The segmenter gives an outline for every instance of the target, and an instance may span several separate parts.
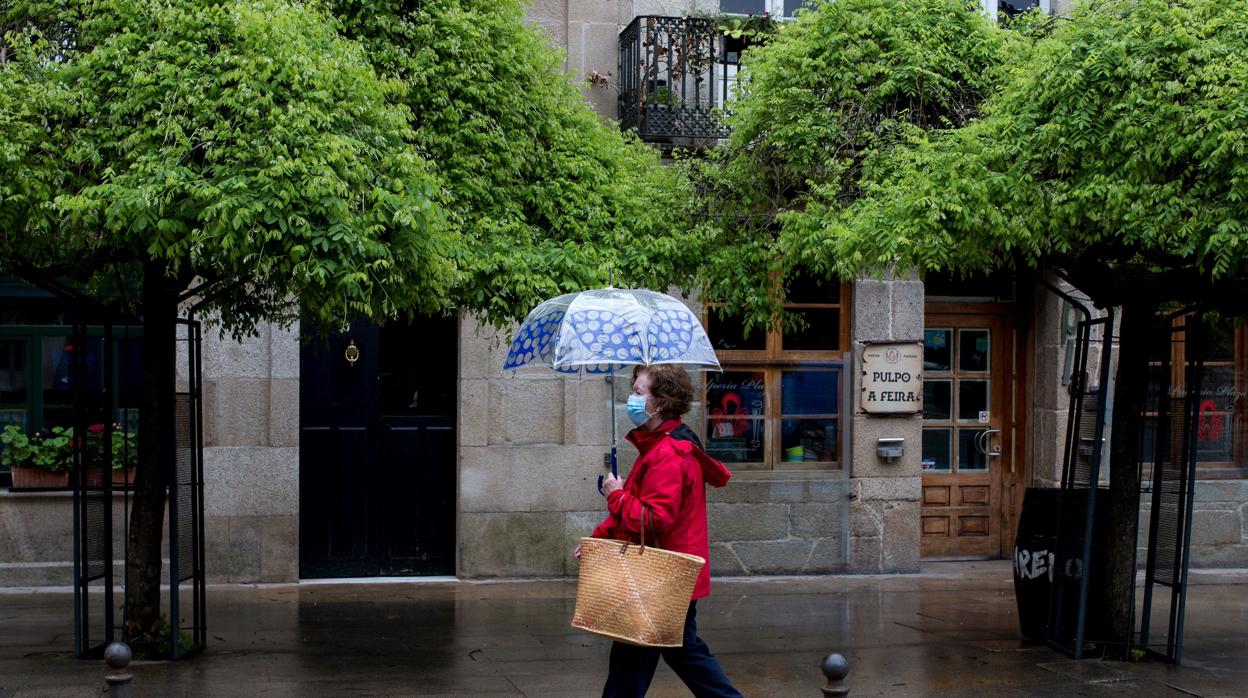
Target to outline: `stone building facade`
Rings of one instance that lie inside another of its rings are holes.
[[[1008,557],[1023,489],[1058,482],[1068,409],[1069,310],[1057,295],[1013,281],[983,290],[920,281],[914,274],[882,273],[848,283],[836,296],[840,344],[813,368],[840,370],[837,397],[849,408],[834,415],[841,454],[833,466],[790,461],[776,438],[763,467],[737,467],[729,487],[709,492],[712,569],[718,575],[918,572],[921,559]],[[574,575],[570,549],[603,517],[603,503],[594,486],[615,418],[621,436],[629,427],[622,408],[626,379],[612,389],[603,378],[507,377],[500,373],[508,337],[464,315],[441,330],[454,371],[444,421],[391,423],[388,432],[452,429],[454,440],[446,460],[424,460],[433,450],[397,451],[403,473],[442,469],[446,486],[450,517],[429,525],[413,510],[411,520],[445,538],[447,566],[370,567],[362,574],[425,573],[435,569],[464,578]],[[308,396],[330,380],[301,343],[299,328],[261,327],[258,335],[239,343],[206,329],[204,350],[204,439],[206,559],[210,582],[287,582],[309,576],[308,551],[314,545],[349,556],[377,548],[377,540],[313,525],[343,514],[308,490],[321,459],[364,478],[380,464],[310,445],[323,426],[313,425]],[[73,565],[69,493],[0,491],[0,585],[69,585]],[[534,0],[528,17],[566,51],[566,69],[575,76],[617,68],[619,31],[639,15],[677,16],[721,9],[717,0]],[[1198,485],[1192,555],[1196,565],[1248,566],[1248,480],[1231,469]],[[869,346],[924,342],[925,412],[890,416],[863,410],[863,358]],[[803,365],[755,361],[745,353],[724,361],[726,374],[760,374],[779,385]],[[699,399],[688,421],[707,440],[721,422],[705,375],[699,375]],[[1232,392],[1239,396],[1227,419],[1237,444],[1244,379],[1242,330],[1237,330]],[[584,88],[586,98],[603,117],[617,118],[613,88]],[[786,417],[767,408],[757,415],[768,429],[780,430]],[[0,342],[27,341],[22,327],[4,327]],[[888,439],[903,439],[899,456],[881,457]],[[350,340],[367,354],[387,337]],[[625,470],[635,454],[621,438],[620,462]],[[427,548],[404,559],[425,560],[438,557]],[[0,377],[15,381],[12,362],[0,367]],[[796,3],[759,0],[782,9]],[[767,393],[782,414],[786,402]]]

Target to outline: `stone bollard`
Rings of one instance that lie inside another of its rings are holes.
[[[125,642],[112,642],[104,649],[104,659],[107,665],[116,672],[106,675],[105,679],[108,685],[108,698],[132,698],[130,683],[133,677],[130,673],[125,671],[132,659],[132,650]]]
[[[849,664],[846,658],[838,653],[831,653],[823,659],[821,667],[824,674],[827,679],[827,685],[821,689],[825,698],[849,696],[849,689],[843,681],[849,672]]]

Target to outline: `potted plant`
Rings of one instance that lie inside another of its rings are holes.
[[[122,429],[120,424],[115,423],[113,427],[111,445],[112,481],[114,485],[129,485],[133,483],[138,454],[137,443],[137,434],[132,431]]]
[[[27,435],[20,425],[8,424],[0,434],[0,441],[5,447],[0,458],[0,462],[10,467],[13,489],[63,488],[68,486],[69,467],[72,456],[72,430],[54,426],[50,432]]]

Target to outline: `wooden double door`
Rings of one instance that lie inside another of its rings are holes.
[[[927,311],[924,338],[924,410],[921,466],[922,476],[920,553],[924,559],[993,559],[1001,557],[1011,547],[1014,528],[1015,498],[1022,493],[1015,485],[1019,469],[1017,444],[1020,424],[1021,370],[1015,354],[1014,321],[1009,312],[991,312],[977,306],[953,307],[940,312]]]

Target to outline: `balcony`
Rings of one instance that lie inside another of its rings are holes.
[[[690,17],[638,16],[619,34],[619,121],[622,130],[635,130],[642,141],[677,146],[706,146],[729,135],[719,118],[735,87],[740,52],[745,48],[743,40],[727,37],[712,19]]]

